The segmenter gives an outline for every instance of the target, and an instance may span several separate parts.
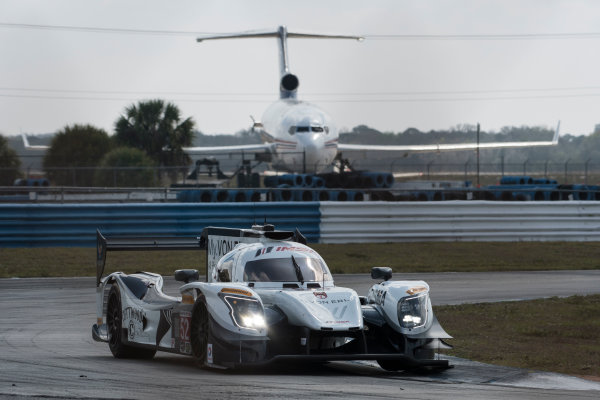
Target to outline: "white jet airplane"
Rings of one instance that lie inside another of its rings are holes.
[[[264,142],[260,144],[207,147],[183,147],[184,151],[191,155],[197,154],[208,155],[240,153],[269,153],[273,167],[295,173],[316,173],[321,172],[332,164],[339,152],[347,151],[433,152],[478,149],[542,146],[556,145],[558,141],[560,121],[552,141],[535,141],[447,144],[417,145],[364,145],[339,143],[339,130],[330,116],[317,106],[297,99],[298,77],[290,72],[287,52],[287,38],[315,38],[364,40],[359,36],[312,34],[288,32],[286,26],[280,26],[276,31],[257,31],[204,36],[197,38],[197,42],[220,39],[255,38],[274,37],[278,39],[280,60],[280,99],[267,108],[260,122],[255,121],[253,128],[259,132]],[[31,149],[42,149],[48,146],[30,146],[24,134],[23,139],[25,147]]]
[[[183,150],[191,154],[202,153],[261,152],[270,152],[274,167],[296,173],[318,173],[330,166],[340,151],[359,151],[432,152],[459,150],[557,145],[558,140],[560,121],[552,141],[505,142],[420,145],[364,145],[339,143],[339,132],[331,117],[317,106],[297,99],[298,77],[290,72],[287,51],[287,38],[315,38],[364,40],[359,36],[332,35],[297,33],[288,32],[285,26],[280,26],[276,31],[257,31],[204,36],[197,38],[197,42],[220,39],[253,38],[274,37],[278,39],[280,60],[280,99],[267,108],[260,122],[254,122],[254,129],[258,129],[264,141],[262,144],[233,146],[203,147],[187,147]]]

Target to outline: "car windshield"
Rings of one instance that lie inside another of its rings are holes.
[[[256,260],[247,262],[244,269],[244,281],[251,282],[312,282],[331,281],[332,277],[327,267],[321,260],[314,258],[301,258],[292,256],[284,258],[275,258]]]

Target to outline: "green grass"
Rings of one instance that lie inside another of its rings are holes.
[[[346,244],[316,244],[312,245],[325,259],[333,273],[368,273],[373,266],[389,266],[396,272],[443,272],[543,270],[579,269],[600,269],[600,242],[521,242],[515,243],[493,242],[426,242],[420,243]],[[69,276],[95,276],[95,248],[0,248],[0,277],[46,277]],[[144,270],[170,276],[177,268],[196,268],[203,272],[205,265],[205,251],[153,251],[149,252],[114,252],[108,254],[107,270],[129,272]]]
[[[487,363],[584,376],[600,376],[600,295],[566,297],[528,301],[472,304],[434,307],[434,312],[445,330],[455,337],[450,342],[455,349],[443,351],[447,354]]]

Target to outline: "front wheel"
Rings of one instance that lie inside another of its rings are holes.
[[[109,346],[112,353],[115,358],[139,358],[150,359],[154,357],[156,349],[147,349],[130,346],[123,343],[122,338],[123,331],[122,324],[122,311],[120,291],[116,282],[110,289],[108,298],[106,319],[108,332]]]
[[[205,296],[199,295],[192,309],[191,324],[191,343],[193,356],[194,356],[200,365],[204,365],[207,360],[208,344],[209,330],[210,332],[209,321],[209,315],[207,310]]]

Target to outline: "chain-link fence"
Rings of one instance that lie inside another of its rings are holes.
[[[471,161],[460,163],[437,163],[433,161],[417,163],[408,163],[403,160],[387,160],[366,159],[351,161],[350,166],[357,170],[385,172],[393,173],[397,181],[424,180],[454,180],[469,181],[476,185],[487,185],[496,184],[503,176],[520,175],[553,179],[563,184],[584,184],[595,185],[600,183],[600,162],[589,160],[582,162],[568,160],[561,162],[487,163],[478,163]],[[0,186],[9,186],[19,183],[24,186],[40,186],[44,185],[83,187],[166,187],[176,184],[199,184],[208,180],[234,187],[238,185],[238,179],[226,179],[233,177],[238,169],[232,163],[223,175],[219,175],[216,169],[200,166],[195,168],[186,166],[166,167],[71,167],[49,168],[44,171],[18,170],[11,168],[0,168]],[[262,172],[269,169],[268,165],[262,164],[251,171]],[[45,178],[47,183],[43,184],[38,178]],[[315,169],[320,169],[318,164]]]

